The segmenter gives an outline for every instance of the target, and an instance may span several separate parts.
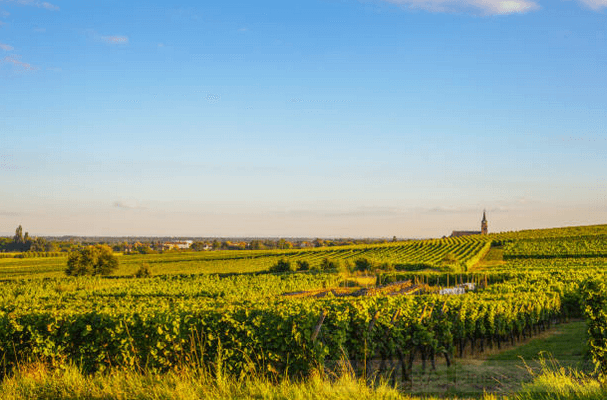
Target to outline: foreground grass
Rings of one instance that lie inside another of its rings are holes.
[[[332,379],[314,376],[301,383],[283,380],[280,384],[256,376],[241,380],[212,377],[192,371],[171,372],[163,375],[145,374],[120,370],[91,376],[84,375],[76,367],[67,367],[51,371],[40,365],[31,365],[22,368],[11,377],[5,378],[0,385],[0,398],[4,400],[107,400],[112,399],[125,400],[129,399],[144,400],[148,399],[179,400],[267,399],[276,400],[284,399],[317,400],[365,399],[406,400],[422,399],[407,395],[383,383],[369,385],[348,375]],[[524,385],[521,392],[505,397],[486,394],[476,397],[485,400],[601,400],[607,398],[607,387],[591,377],[564,370],[551,370],[547,369],[530,383]],[[464,397],[440,397],[444,399],[463,399]],[[428,400],[436,397],[422,397]]]
[[[555,370],[547,368],[530,383],[524,384],[520,392],[511,398],[518,400],[600,400],[607,399],[607,385],[603,382],[582,373],[577,372],[573,370],[562,368]]]
[[[13,377],[6,378],[0,386],[0,398],[4,400],[35,400],[52,399],[63,400],[82,399],[86,400],[115,399],[154,399],[177,400],[220,399],[380,399],[408,400],[412,398],[383,383],[369,387],[362,381],[345,375],[332,381],[315,375],[304,382],[293,382],[285,380],[278,383],[259,377],[253,377],[242,380],[212,377],[192,371],[171,372],[163,375],[145,374],[120,370],[109,373],[90,376],[83,375],[77,368],[71,367],[50,371],[39,364],[20,369]]]

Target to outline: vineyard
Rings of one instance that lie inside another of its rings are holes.
[[[463,237],[434,240],[415,241],[369,245],[339,246],[327,248],[318,248],[294,250],[266,250],[187,252],[141,255],[119,255],[121,268],[117,274],[123,276],[132,275],[143,262],[150,264],[159,275],[182,274],[234,273],[257,272],[265,271],[280,259],[285,258],[293,262],[300,260],[308,261],[312,267],[318,266],[325,259],[343,262],[365,258],[377,263],[389,263],[398,268],[405,269],[418,266],[431,267],[438,265],[447,254],[451,254],[461,263],[472,265],[478,261],[479,254],[488,249],[490,241]],[[56,277],[63,277],[67,253],[52,253],[54,257],[15,258],[15,254],[10,254],[10,258],[0,258],[0,279],[15,279],[39,277],[49,278]]]
[[[409,382],[415,365],[434,370],[438,362],[450,366],[463,356],[512,346],[571,318],[586,318],[589,323],[589,348],[597,373],[606,373],[607,289],[604,282],[607,271],[607,227],[596,227],[514,233],[380,244],[294,250],[193,252],[120,256],[120,270],[111,277],[64,277],[65,257],[11,258],[0,259],[0,350],[6,372],[23,360],[34,358],[55,366],[76,361],[86,373],[118,366],[165,372],[188,364],[212,368],[220,363],[227,373],[239,376],[253,372],[278,376],[307,376],[316,369],[336,370],[346,360],[358,375],[390,374],[396,382]],[[364,276],[351,270],[268,273],[271,266],[282,259],[320,265],[326,258],[350,265],[363,258],[392,268],[372,272],[379,290],[353,291],[357,295],[339,296],[333,294],[357,284]],[[143,279],[133,278],[133,272],[144,262],[150,264],[155,276]],[[412,294],[386,290],[392,283],[419,289]],[[482,258],[496,250],[504,258],[489,267]],[[457,270],[442,268],[446,258],[462,266]],[[439,294],[447,288],[461,288],[460,295]],[[322,297],[305,295],[333,289]]]

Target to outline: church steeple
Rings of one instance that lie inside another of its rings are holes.
[[[487,235],[488,233],[488,224],[486,216],[486,212],[484,209],[483,213],[483,217],[481,223],[481,234],[483,235]]]

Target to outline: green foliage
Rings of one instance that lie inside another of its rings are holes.
[[[42,304],[14,311],[0,320],[1,345],[12,349],[4,355],[7,366],[36,354],[38,358],[50,361],[67,357],[82,366],[85,371],[101,370],[113,365],[140,367],[145,366],[151,370],[166,371],[185,362],[194,362],[203,355],[208,360],[222,359],[227,372],[238,374],[256,369],[303,376],[328,360],[338,359],[344,350],[352,359],[361,360],[374,354],[381,354],[385,357],[398,357],[397,349],[417,349],[428,354],[453,354],[456,344],[472,339],[489,338],[496,342],[536,329],[559,315],[560,307],[559,297],[552,293],[531,293],[527,296],[511,293],[497,297],[493,294],[469,294],[465,296],[401,296],[344,298],[330,297],[323,299],[260,299],[253,301],[229,302],[192,297],[188,299],[175,296],[164,299],[158,296],[140,297],[134,302],[122,292],[114,298],[108,297],[105,290],[98,304],[85,304],[80,300],[68,305],[63,302]],[[311,335],[322,312],[326,312],[327,318],[322,328],[323,341],[312,342]],[[369,320],[377,314],[374,329],[369,331]],[[64,287],[57,298],[69,298]]]
[[[391,263],[388,262],[384,262],[377,266],[376,270],[377,272],[381,271],[390,272],[394,272],[395,270],[395,266]]]
[[[195,251],[202,251],[206,250],[210,247],[210,243],[199,241],[195,241],[190,245],[190,249],[194,250]]]
[[[357,271],[368,272],[374,269],[375,267],[374,263],[368,259],[366,258],[360,258],[356,260],[355,261],[355,270]]]
[[[339,260],[332,260],[328,258],[324,258],[321,263],[320,266],[320,270],[325,271],[339,271],[341,266]]]
[[[603,257],[607,256],[607,235],[584,235],[584,236],[545,238],[538,238],[518,240],[511,241],[505,245],[504,252],[504,259],[549,258],[582,258]]]
[[[21,244],[25,243],[25,239],[23,235],[23,229],[21,225],[19,225],[16,230],[13,240],[14,243],[17,244]]]
[[[279,273],[284,272],[291,272],[295,271],[295,268],[289,260],[285,258],[281,258],[276,264],[271,267],[270,268],[270,272],[275,272]]]
[[[296,263],[297,267],[297,271],[306,271],[310,270],[310,264],[308,261],[304,260],[298,260]]]
[[[153,250],[149,244],[145,244],[137,242],[133,245],[132,252],[134,252],[140,254],[154,254],[158,252],[154,250]]]
[[[345,259],[342,264],[341,268],[341,272],[345,272],[350,273],[354,271],[354,268],[353,264],[350,259]]]
[[[457,258],[454,254],[450,252],[445,255],[441,261],[442,264],[452,265],[458,263],[458,259]]]
[[[291,242],[285,241],[287,240],[280,238],[282,239],[279,239],[277,246],[278,249],[289,249],[293,248],[293,244]]]
[[[117,269],[119,264],[118,258],[112,253],[112,249],[106,245],[97,245],[93,246],[89,246],[73,252],[69,254],[65,273],[69,276],[96,275],[108,275]]]
[[[138,278],[148,278],[152,277],[152,271],[150,265],[146,262],[145,261],[137,271],[136,270],[135,277]]]
[[[588,343],[596,371],[600,373],[603,377],[607,377],[607,286],[604,280],[588,279],[581,285],[583,310],[588,322],[588,332],[589,338]]]

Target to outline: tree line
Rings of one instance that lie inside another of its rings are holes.
[[[10,237],[0,238],[0,251],[5,252],[25,252],[29,251],[34,252],[54,252],[58,250],[56,244],[41,237],[31,237],[28,232],[24,233],[21,224],[16,229],[15,234],[12,238]]]

